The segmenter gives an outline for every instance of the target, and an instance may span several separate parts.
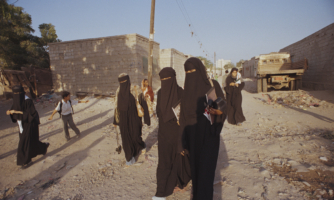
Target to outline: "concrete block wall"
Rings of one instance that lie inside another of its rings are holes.
[[[301,60],[305,58],[308,59],[309,68],[303,76],[302,83],[303,87],[315,90],[334,90],[334,78],[333,80],[334,72],[334,23],[326,27],[307,37],[280,50],[280,52],[289,52],[292,56],[292,61],[295,62]]]
[[[50,50],[50,56],[53,85],[54,89],[58,92],[63,90],[67,90],[74,94],[79,91],[88,92],[98,94],[109,94],[116,91],[119,85],[118,80],[118,75],[124,72],[129,74],[131,82],[139,85],[141,80],[146,75],[143,68],[143,57],[148,57],[148,39],[138,34],[128,34],[117,36],[70,41],[57,43],[53,43],[49,44]],[[156,63],[159,63],[159,43],[154,42],[154,57]]]
[[[181,52],[176,50],[177,49],[170,48],[172,49],[161,49],[160,52],[160,65],[161,69],[165,67],[172,67],[176,72],[176,78],[179,86],[183,87],[184,85],[185,77],[184,64],[187,59],[186,55]]]

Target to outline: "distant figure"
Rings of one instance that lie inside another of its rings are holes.
[[[75,105],[77,105],[79,103],[86,103],[90,101],[81,101],[71,100],[71,96],[70,92],[66,91],[63,91],[62,94],[62,100],[59,102],[58,102],[57,106],[49,118],[49,120],[52,120],[54,115],[58,112],[63,122],[63,132],[64,130],[66,140],[69,141],[70,139],[70,137],[68,129],[68,125],[70,126],[73,131],[74,129],[74,131],[79,138],[80,136],[80,132],[73,120],[73,116],[72,115],[74,114],[72,106]]]
[[[25,92],[22,86],[18,85],[12,88],[13,92],[13,104],[10,111],[9,109],[5,114],[10,115],[13,123],[18,123],[19,129],[19,143],[17,151],[17,165],[23,166],[28,165],[31,161],[31,159],[41,154],[45,155],[49,146],[49,143],[43,143],[39,141],[39,129],[40,119],[38,113],[35,108],[33,101],[29,97],[25,95]]]
[[[241,90],[244,88],[245,84],[242,80],[241,74],[239,73],[237,68],[233,68],[231,71],[230,75],[226,78],[226,84],[225,88],[227,99],[227,111],[228,121],[230,124],[234,124],[240,126],[242,125],[242,122],[246,121],[246,120],[243,114],[242,107],[242,97]]]
[[[154,114],[153,106],[154,98],[154,94],[152,89],[150,85],[149,87],[148,81],[149,80],[145,79],[143,80],[142,81],[141,85],[142,95],[144,96],[140,96],[140,98],[144,98],[144,99],[146,102],[147,103],[150,115]]]
[[[156,109],[159,120],[158,139],[158,155],[159,155],[157,171],[157,190],[155,196],[151,199],[156,200],[160,199],[163,200],[173,193],[174,189],[182,189],[187,185],[191,178],[191,173],[188,153],[178,151],[178,147],[182,146],[180,130],[180,126],[172,107],[175,106],[182,97],[183,93],[183,89],[178,86],[176,79],[176,73],[174,69],[170,67],[166,67],[161,70],[159,74],[161,81],[161,88],[158,92]]]
[[[226,85],[226,79],[228,75],[229,71],[228,73],[228,70],[226,70],[225,73],[222,78],[222,87],[223,89]]]
[[[216,72],[215,79],[217,82],[218,80],[218,74]]]
[[[131,85],[130,78],[126,73],[119,74],[118,80],[120,85],[116,92],[115,110],[113,123],[115,127],[118,125],[120,130],[122,141],[122,145],[124,150],[126,161],[126,165],[131,165],[135,163],[135,158],[140,152],[145,153],[146,145],[142,138],[142,117],[139,116],[138,108],[139,104],[143,109],[144,113],[144,122],[148,125],[150,125],[150,119],[147,106],[146,101],[142,101],[138,100],[138,95],[140,90],[139,86],[135,85]]]

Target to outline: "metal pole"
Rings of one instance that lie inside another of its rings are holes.
[[[151,5],[151,9],[150,26],[149,44],[149,50],[148,67],[148,81],[150,86],[153,87],[152,84],[152,71],[153,61],[153,50],[154,32],[154,22],[155,4],[155,0],[152,0]]]

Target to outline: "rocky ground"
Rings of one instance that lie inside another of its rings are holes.
[[[240,127],[226,123],[221,134],[220,151],[214,185],[214,199],[269,199],[334,199],[334,91],[272,91],[265,94],[255,94],[255,81],[251,79],[245,79],[246,85],[243,95],[243,109],[247,121]],[[49,116],[54,108],[54,101],[46,101],[35,104],[41,118],[40,133],[40,141],[51,143],[47,156],[39,156],[33,159],[33,164],[26,169],[16,166],[16,150],[18,142],[18,128],[4,112],[10,108],[11,100],[0,100],[0,199],[51,199],[55,200],[112,199],[150,199],[154,196],[156,187],[157,147],[157,121],[153,118],[151,127],[143,126],[143,138],[148,147],[146,155],[140,155],[136,164],[129,167],[125,166],[124,153],[119,154],[114,150],[117,146],[116,137],[116,129],[112,127],[113,113],[113,98],[97,98],[89,97],[89,103],[74,106],[74,120],[83,134],[80,138],[76,138],[74,132],[70,131],[72,139],[66,143],[59,118],[57,114],[52,121],[48,121]],[[175,193],[167,199],[190,199],[191,183],[185,191]]]

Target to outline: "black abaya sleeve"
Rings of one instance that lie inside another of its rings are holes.
[[[144,100],[144,96],[142,92],[138,97],[139,104],[141,105],[144,110],[144,123],[148,125],[149,127],[150,125],[150,116],[148,108],[148,106],[145,99]]]
[[[213,82],[215,89],[217,97],[221,97],[225,102],[226,100],[226,99],[222,90],[222,89],[217,81],[213,80]],[[227,110],[227,106],[225,106],[219,110],[223,112],[223,114],[226,114]]]
[[[156,109],[157,117],[160,118],[161,118],[160,103],[161,94],[161,90],[160,89],[157,93],[157,102]]]
[[[32,100],[30,99],[26,99],[25,101],[25,105],[23,111],[23,116],[22,121],[28,123],[30,123],[35,120],[38,124],[40,123],[39,118],[38,112],[37,112],[35,108]]]
[[[243,83],[239,84],[238,89],[239,87],[240,91],[244,88],[245,84],[245,82],[241,82]]]
[[[120,124],[116,122],[116,117],[117,113],[116,112],[117,106],[114,110],[114,118],[113,123],[114,125],[118,125]]]
[[[10,115],[10,117],[13,123],[16,123],[18,121],[12,117],[14,116],[12,115]]]
[[[214,131],[216,135],[219,135],[223,126],[224,122],[226,118],[227,108],[227,106],[225,106],[221,111],[224,113],[221,115],[216,115],[214,125],[213,123],[214,128],[213,132]],[[215,90],[217,97],[221,97],[222,99],[226,100],[226,99],[222,90],[222,89],[217,81],[213,80],[213,85],[214,83]]]

